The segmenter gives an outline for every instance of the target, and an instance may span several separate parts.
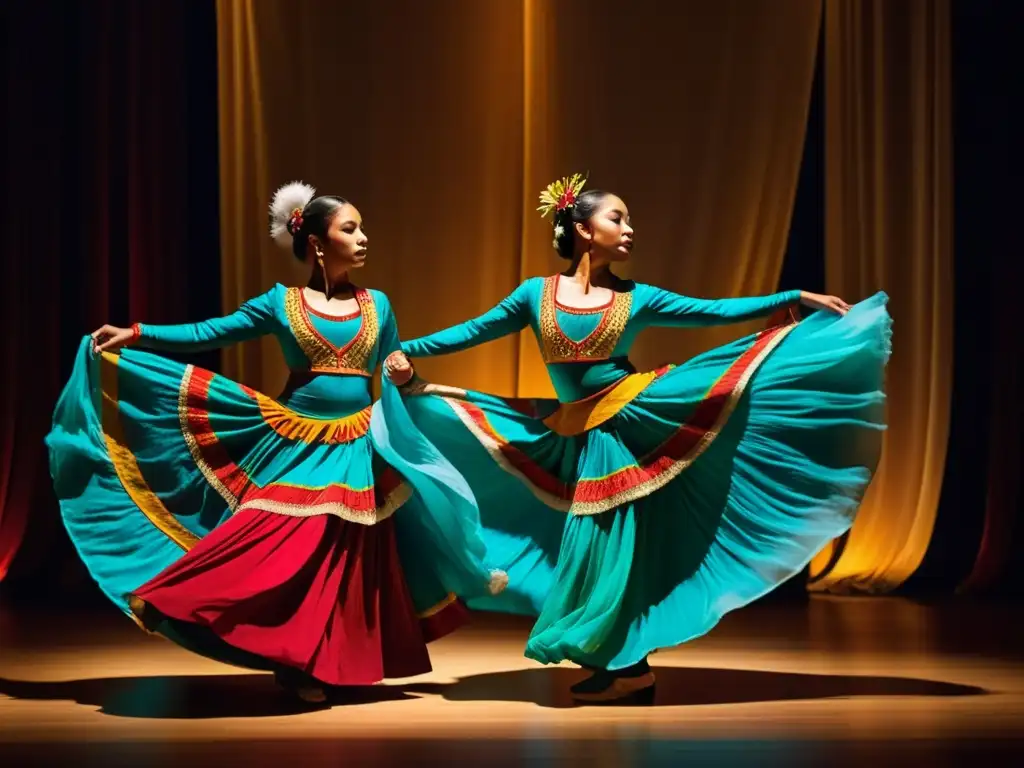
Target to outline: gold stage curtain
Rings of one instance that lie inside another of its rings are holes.
[[[812,563],[812,588],[837,592],[885,592],[904,582],[921,563],[932,534],[942,482],[949,428],[952,375],[953,281],[951,203],[950,9],[948,0],[827,0],[825,13],[826,267],[828,290],[855,300],[881,289],[889,293],[894,321],[894,352],[887,380],[889,421],[880,470],[840,554],[825,551]]]
[[[486,310],[519,280],[520,226],[522,215],[523,13],[517,3],[460,0],[338,3],[325,0],[219,0],[223,276],[225,310],[275,283],[302,284],[309,270],[268,238],[266,208],[275,187],[299,177],[321,192],[346,196],[361,210],[370,240],[369,265],[355,280],[388,293],[396,309],[403,337],[411,338]],[[424,374],[498,392],[515,390],[518,340],[508,339],[459,356],[460,369],[423,363]],[[286,375],[275,341],[265,340],[225,357],[225,372],[275,395]]]
[[[808,111],[821,9],[819,0],[706,0],[676,3],[608,0],[452,0],[337,3],[326,0],[219,0],[223,275],[225,310],[277,282],[303,281],[307,271],[266,236],[266,205],[273,188],[296,177],[354,201],[364,216],[370,238],[370,263],[357,281],[388,292],[397,311],[403,337],[411,338],[466,319],[492,306],[527,276],[554,273],[562,264],[550,248],[551,230],[535,211],[537,194],[548,181],[574,171],[589,171],[594,185],[617,192],[630,204],[639,243],[628,276],[700,297],[770,293],[776,287],[789,226]],[[420,362],[419,372],[431,379],[506,395],[551,395],[533,338],[512,338],[445,358]],[[681,360],[751,329],[734,327],[697,332],[654,332],[638,341],[635,358],[639,366]],[[225,355],[225,372],[274,394],[286,375],[279,355],[268,340]]]
[[[594,185],[624,197],[636,228],[637,246],[632,264],[620,273],[685,294],[708,297],[764,294],[776,289],[786,245],[807,121],[821,12],[819,2],[749,2],[618,3],[609,0],[527,1],[527,104],[522,276],[553,273],[565,265],[550,250],[551,226],[533,212],[537,192],[553,178],[569,171],[589,171]],[[754,323],[694,332],[655,330],[640,337],[631,356],[640,369],[681,360],[755,329]],[[550,394],[547,376],[532,337],[522,342],[519,391],[525,395]]]

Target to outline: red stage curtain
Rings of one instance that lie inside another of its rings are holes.
[[[219,313],[215,85],[195,89],[194,82],[215,81],[215,11],[190,4],[98,0],[89,3],[49,2],[6,4],[4,15],[5,141],[2,269],[3,347],[2,421],[0,425],[0,581],[11,572],[39,581],[55,575],[69,546],[58,522],[43,442],[53,408],[80,337],[103,322],[180,321]]]

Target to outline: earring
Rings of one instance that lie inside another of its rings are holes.
[[[590,244],[588,241],[587,249],[582,255],[577,267],[576,278],[583,288],[584,294],[589,294],[590,286],[590,269],[591,263],[590,248]]]
[[[318,246],[315,251],[317,260],[322,272],[325,296],[328,292],[328,281],[326,267],[323,257],[323,252]]]

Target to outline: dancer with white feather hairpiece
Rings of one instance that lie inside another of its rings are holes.
[[[306,701],[323,702],[332,686],[361,685],[424,673],[431,669],[426,643],[457,628],[467,616],[463,600],[499,592],[507,582],[504,572],[487,570],[474,496],[451,465],[414,430],[394,381],[384,378],[381,401],[372,403],[370,381],[376,366],[401,347],[395,317],[385,294],[353,285],[350,274],[366,262],[368,241],[359,210],[341,197],[316,196],[312,187],[295,181],[277,191],[270,206],[271,236],[312,267],[305,287],[275,286],[228,316],[186,325],[103,326],[82,341],[71,377],[57,405],[48,441],[52,474],[65,525],[88,570],[109,598],[142,626],[205,656],[246,667],[271,670]],[[145,351],[195,352],[267,336],[276,336],[292,373],[283,393],[274,398],[211,372]]]

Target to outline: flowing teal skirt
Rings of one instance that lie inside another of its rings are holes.
[[[140,594],[159,608],[176,605],[181,615],[165,620],[156,630],[189,649],[222,661],[257,668],[326,666],[326,682],[346,682],[347,648],[365,657],[377,652],[394,657],[396,633],[421,644],[456,627],[465,611],[459,599],[489,594],[493,586],[472,494],[452,468],[412,428],[400,397],[386,384],[387,405],[370,403],[367,379],[336,380],[337,397],[324,398],[317,413],[303,412],[219,375],[136,349],[97,356],[86,337],[80,346],[74,369],[57,405],[48,442],[52,477],[66,528],[87,569],[104,593],[128,616],[140,618],[132,603]],[[384,668],[403,666],[385,657]],[[381,666],[372,658],[360,668]]]
[[[411,420],[468,481],[479,505],[488,560],[509,573],[509,588],[502,594],[471,599],[470,607],[537,616],[525,654],[541,663],[572,662],[611,669],[629,667],[657,649],[674,646],[709,632],[725,613],[749,603],[800,571],[828,543],[848,530],[879,461],[885,420],[884,371],[891,350],[891,322],[884,293],[856,305],[845,317],[819,312],[797,324],[777,327],[707,352],[679,366],[657,372],[608,419],[577,434],[550,426],[567,405],[548,401],[518,401],[431,385],[405,397]]]

